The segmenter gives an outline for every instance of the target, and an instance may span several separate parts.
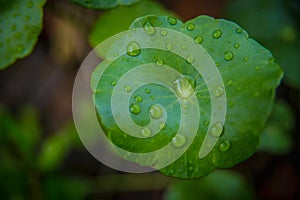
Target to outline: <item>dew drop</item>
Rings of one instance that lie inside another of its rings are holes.
[[[125,86],[124,89],[126,92],[131,92],[132,88],[129,86]]]
[[[187,30],[191,31],[195,29],[195,25],[193,23],[189,23],[187,26]]]
[[[29,1],[29,3],[28,1],[26,5],[28,8],[32,8],[33,6],[33,2]]]
[[[144,26],[144,30],[146,34],[150,35],[154,34],[156,30],[155,29],[150,23],[146,23]]]
[[[191,95],[193,94],[194,90],[192,86],[189,81],[185,78],[183,77],[181,77],[177,79],[173,82],[174,84],[174,88],[178,96],[182,98],[187,98]]]
[[[126,50],[127,54],[130,56],[138,56],[141,52],[140,46],[136,41],[132,41],[127,45]]]
[[[142,96],[136,95],[134,98],[135,102],[140,103],[144,100],[143,99]]]
[[[173,45],[170,43],[169,42],[166,46],[167,50],[171,51],[173,49]]]
[[[186,143],[186,138],[185,136],[180,134],[176,134],[176,136],[172,138],[172,143],[174,146],[179,148],[180,147],[184,146]]]
[[[225,152],[229,150],[231,146],[231,145],[230,141],[226,140],[224,141],[220,144],[219,144],[218,148],[221,152]]]
[[[189,166],[188,169],[189,171],[193,171],[194,168],[191,166]]]
[[[228,51],[227,50],[224,54],[224,59],[227,61],[229,61],[233,59],[234,58],[234,54],[232,52]]]
[[[138,104],[134,103],[130,106],[130,109],[131,113],[135,114],[139,114],[141,110],[140,106]]]
[[[24,50],[25,49],[23,45],[17,45],[16,50],[18,53],[22,53]]]
[[[211,136],[212,135],[214,137],[220,137],[223,131],[223,126],[222,124],[218,122],[219,123],[215,123],[211,128],[209,132]]]
[[[151,92],[151,90],[147,88],[146,90],[145,88],[145,92],[148,94],[152,93]]]
[[[112,86],[116,86],[117,84],[117,82],[116,81],[112,81],[111,84]]]
[[[241,32],[242,34],[242,29],[241,28],[237,28],[236,31],[236,33],[240,34]]]
[[[167,30],[162,29],[160,32],[161,36],[166,36],[168,34]]]
[[[163,108],[159,105],[152,105],[149,110],[150,116],[155,119],[159,119],[163,114]]]
[[[259,71],[260,67],[259,66],[255,66],[254,70],[255,68],[255,71]]]
[[[181,45],[181,49],[186,50],[187,49],[187,45],[183,44]]]
[[[170,25],[176,25],[177,23],[177,19],[170,17],[169,16],[167,20]]]
[[[196,36],[194,39],[195,43],[200,44],[203,42],[203,37],[201,36]]]
[[[213,38],[217,39],[221,37],[222,35],[222,31],[221,30],[217,30],[213,32]]]
[[[188,63],[192,64],[195,60],[194,56],[190,55],[186,57],[188,58],[186,59]]]
[[[244,61],[248,61],[249,59],[249,57],[244,57],[243,59]]]
[[[149,128],[145,127],[143,128],[142,128],[140,132],[142,136],[147,137],[151,136],[152,134],[151,130]]]
[[[233,82],[232,80],[228,80],[227,83],[228,86],[232,86]]]
[[[206,126],[210,125],[209,124],[209,122],[208,121],[204,121],[203,125],[204,124]]]
[[[160,127],[161,130],[164,130],[166,126],[165,123],[161,123],[159,127]]]
[[[218,68],[220,65],[220,64],[221,63],[217,62],[215,63]]]
[[[235,104],[231,101],[228,101],[228,103],[229,107],[233,107],[234,105]]]
[[[224,90],[223,87],[219,86],[217,86],[213,91],[214,96],[216,97],[220,97],[224,94]]]
[[[234,43],[234,48],[238,49],[240,46],[240,44],[236,43],[235,45]]]
[[[163,65],[164,63],[164,61],[160,59],[156,61],[156,64],[159,65]]]

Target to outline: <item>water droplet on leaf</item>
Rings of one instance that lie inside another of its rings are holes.
[[[142,96],[137,95],[137,96],[134,97],[135,102],[140,103],[144,100],[143,99]]]
[[[196,36],[194,39],[194,40],[197,44],[201,44],[203,41],[203,37],[201,36]]]
[[[211,128],[209,132],[213,137],[220,137],[223,131],[223,126],[222,124],[218,122],[219,123],[215,123]]]
[[[195,29],[195,25],[193,23],[189,23],[187,26],[187,30],[191,31]]]
[[[173,82],[175,87],[174,88],[178,96],[182,98],[188,98],[192,93],[193,95],[194,90],[192,86],[186,78],[182,77],[181,77],[177,79]]]
[[[223,87],[219,86],[217,86],[213,91],[214,96],[216,97],[220,97],[224,94],[224,90]]]
[[[222,35],[222,31],[220,30],[216,30],[215,32],[214,30],[213,37],[213,38],[217,39],[221,37]]]
[[[154,34],[156,30],[155,29],[150,23],[146,23],[144,26],[144,30],[146,34],[150,35]]]
[[[151,136],[152,133],[150,129],[146,127],[145,127],[143,128],[142,128],[140,132],[142,136],[143,135],[144,137],[148,137]]]
[[[176,25],[177,23],[177,19],[171,17],[167,17],[169,18],[167,19],[169,24],[172,25]]]
[[[224,141],[220,144],[219,144],[218,148],[221,152],[225,152],[229,150],[231,146],[231,145],[230,141],[226,140]]]
[[[141,110],[140,106],[137,104],[135,103],[131,105],[130,108],[131,113],[135,114],[139,114]]]
[[[176,136],[172,138],[172,143],[175,147],[179,147],[178,148],[183,146],[183,144],[184,146],[186,142],[186,138],[185,136],[180,134],[176,134]]]
[[[141,52],[140,45],[135,41],[133,41],[129,43],[126,48],[126,51],[129,56],[138,56]]]
[[[228,51],[227,50],[224,54],[224,59],[227,61],[229,61],[233,59],[234,58],[234,54],[232,52]]]
[[[131,92],[132,88],[129,86],[125,86],[124,89],[126,92]]]
[[[150,116],[155,119],[156,119],[160,118],[163,114],[163,108],[159,105],[152,105],[149,110]]]

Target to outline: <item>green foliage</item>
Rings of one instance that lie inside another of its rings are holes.
[[[261,135],[261,139],[259,147],[259,150],[262,151],[277,155],[281,155],[286,153],[290,151],[293,145],[291,135],[291,131],[294,126],[294,121],[291,109],[286,103],[279,101],[274,104],[274,106],[271,115]]]
[[[295,17],[292,16],[288,6],[288,2],[283,0],[265,1],[267,0],[255,0],[251,1],[245,0],[234,0],[228,5],[227,16],[231,19],[237,21],[240,25],[248,30],[251,36],[252,36],[265,45],[273,52],[278,62],[283,69],[285,73],[284,81],[292,87],[300,88],[300,57],[298,56],[300,53],[300,40]]]
[[[127,30],[132,21],[138,17],[144,16],[149,14],[162,15],[174,16],[176,15],[165,9],[159,4],[153,1],[145,0],[135,5],[128,7],[119,7],[107,12],[100,16],[94,25],[94,27],[91,32],[89,36],[89,41],[91,45],[95,47],[101,42],[110,37],[123,31]]]
[[[101,124],[112,142],[127,151],[136,152],[150,152],[158,149],[171,142],[179,126],[180,120],[180,109],[175,97],[167,88],[154,84],[149,84],[140,88],[135,91],[129,104],[137,103],[133,96],[141,96],[143,101],[139,103],[140,113],[130,115],[137,124],[144,126],[149,123],[149,116],[148,112],[151,105],[159,104],[166,108],[168,115],[165,128],[158,134],[150,138],[136,138],[129,136],[124,137],[124,133],[117,125],[112,117],[111,102],[112,90],[114,86],[113,82],[117,82],[121,75],[138,65],[149,63],[155,63],[159,61],[173,68],[186,76],[190,82],[195,83],[195,91],[201,111],[201,118],[197,135],[189,149],[177,160],[160,171],[166,175],[181,178],[192,178],[204,176],[216,168],[226,168],[231,167],[250,157],[255,152],[259,142],[260,134],[270,113],[274,96],[274,91],[279,83],[282,76],[282,72],[269,51],[248,37],[247,32],[241,29],[237,24],[221,19],[216,19],[206,16],[200,16],[185,23],[173,18],[152,16],[147,16],[136,19],[132,24],[130,28],[155,27],[167,28],[175,30],[194,38],[196,43],[201,43],[202,47],[206,50],[215,62],[222,76],[225,86],[228,104],[224,131],[214,148],[206,157],[199,159],[199,150],[206,134],[211,114],[211,106],[209,92],[204,81],[188,60],[166,50],[154,49],[142,49],[139,55],[131,56],[124,54],[109,65],[97,85],[92,81],[95,97],[96,109],[99,115]],[[184,45],[176,37],[172,40],[172,45]],[[95,69],[93,80],[97,80],[98,72],[102,65]],[[112,46],[110,54],[121,46]],[[147,89],[152,93],[147,93]]]
[[[42,132],[38,114],[34,108],[29,106],[23,108],[18,117],[14,117],[5,107],[0,106],[0,180],[6,180],[0,182],[0,197],[4,199],[17,198],[31,199],[36,194],[31,194],[32,190],[38,193],[43,192],[35,190],[44,190],[44,194],[51,199],[81,199],[88,193],[89,181],[84,179],[66,176],[62,177],[61,176],[53,177],[52,173],[57,171],[63,160],[74,145],[78,145],[78,137],[75,129],[74,124],[69,124],[57,133],[42,140]],[[38,178],[42,175],[46,180],[44,182]]]
[[[43,12],[42,8],[46,1],[47,0],[37,0],[33,1],[29,0],[17,0],[11,1],[5,0],[7,1],[1,1],[0,16],[0,70],[5,68],[20,58],[23,58],[31,53],[36,43],[42,27],[42,22]]]
[[[128,6],[136,3],[140,1],[141,0],[71,0],[72,2],[77,4],[85,8],[98,9],[108,9],[116,7],[121,5],[122,6]]]
[[[241,199],[246,200],[250,200],[255,199],[254,195],[253,190],[246,182],[242,176],[232,171],[215,171],[206,177],[196,180],[186,180],[175,183],[170,186],[167,191],[164,198],[166,200],[183,200],[181,199],[190,200],[239,200]]]

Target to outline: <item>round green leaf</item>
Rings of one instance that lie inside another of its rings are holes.
[[[163,174],[180,178],[191,178],[203,176],[218,168],[227,168],[235,165],[250,157],[256,150],[259,140],[261,131],[269,115],[274,97],[274,92],[282,76],[282,72],[269,51],[253,40],[249,38],[247,33],[236,24],[222,19],[216,19],[206,16],[200,16],[185,23],[174,18],[151,16],[145,16],[136,20],[132,23],[131,28],[143,28],[148,35],[159,35],[163,38],[169,33],[161,29],[155,31],[155,27],[175,30],[194,39],[195,43],[204,48],[215,64],[222,77],[225,88],[215,88],[213,94],[218,97],[226,95],[227,101],[227,108],[225,124],[210,124],[212,99],[204,78],[192,65],[195,58],[189,57],[183,58],[167,49],[180,48],[184,51],[189,51],[189,47],[180,38],[175,36],[165,50],[152,48],[139,49],[137,44],[131,41],[127,46],[127,54],[121,55],[109,65],[99,80],[99,72],[102,68],[103,62],[94,71],[92,79],[92,88],[94,92],[94,99],[97,113],[101,124],[109,139],[117,146],[127,151],[142,153],[155,151],[171,143],[177,148],[185,147],[186,139],[176,135],[181,123],[181,107],[176,96],[167,88],[157,84],[146,84],[134,91],[127,108],[132,112],[130,116],[135,123],[143,127],[149,124],[151,115],[159,114],[159,108],[152,109],[154,105],[158,104],[165,108],[167,118],[160,132],[153,137],[141,138],[130,136],[117,125],[111,106],[112,92],[123,74],[141,64],[156,63],[158,67],[162,65],[171,67],[184,76],[183,80],[168,80],[183,85],[179,87],[192,88],[198,102],[200,119],[193,117],[185,121],[186,123],[195,122],[199,125],[197,130],[192,129],[188,132],[196,131],[196,136],[192,143],[182,156],[171,164],[160,170]],[[209,127],[212,136],[218,138],[215,145],[204,156],[200,156],[199,150],[204,142]],[[166,72],[149,71],[148,76],[163,76],[168,77]],[[112,55],[122,45],[112,45],[110,51]],[[149,135],[149,130],[142,130],[142,135]],[[125,92],[130,92],[131,87],[124,87]],[[166,157],[171,156],[174,152],[166,152]],[[193,109],[187,113],[194,113]]]
[[[159,3],[152,1],[145,0],[137,4],[133,5],[129,7],[119,7],[109,11],[100,16],[96,22],[89,36],[89,41],[91,45],[95,47],[101,42],[110,37],[123,31],[126,31],[132,22],[138,17],[144,16],[149,14],[162,15],[174,16],[176,15],[167,10],[162,7]]]
[[[127,6],[131,5],[140,1],[141,0],[71,0],[72,2],[77,4],[85,8],[96,9],[108,9],[116,7],[120,5],[123,6]]]
[[[8,66],[20,58],[23,58],[28,55],[32,52],[33,48],[36,43],[42,27],[42,20],[43,12],[42,8],[46,1],[47,0],[14,0],[16,1],[1,0],[0,17],[0,70]]]

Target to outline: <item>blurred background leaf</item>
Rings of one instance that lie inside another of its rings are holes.
[[[195,180],[183,180],[174,184],[170,185],[165,194],[164,200],[183,200],[181,199],[190,200],[241,200],[239,199],[248,200],[256,199],[254,195],[253,190],[249,184],[245,181],[243,177],[235,172],[231,171],[222,171],[216,170],[207,176],[203,178]]]
[[[90,44],[94,47],[104,40],[114,35],[127,30],[132,22],[138,17],[149,15],[158,15],[171,16],[175,17],[177,15],[166,9],[160,4],[158,2],[147,0],[145,0],[137,4],[127,7],[119,7],[105,13],[99,17],[89,35],[89,40]]]
[[[126,6],[134,4],[142,0],[70,0],[73,2],[85,8],[98,9],[108,9],[113,8],[119,6]]]
[[[292,137],[292,133],[291,131],[294,127],[294,121],[292,111],[288,104],[282,101],[277,101],[274,105],[271,115],[264,129],[261,134],[261,138],[259,147],[259,151],[268,152],[275,155],[280,155],[288,153],[291,149],[293,145]]]
[[[251,1],[247,0],[230,0],[227,6],[227,10],[226,14],[228,18],[235,21],[248,31],[250,36],[256,39],[272,51],[278,63],[283,69],[285,73],[284,82],[293,87],[300,89],[300,56],[299,58],[300,53],[299,22],[298,17],[292,12],[294,7],[299,9],[299,2],[291,0],[255,0]]]

